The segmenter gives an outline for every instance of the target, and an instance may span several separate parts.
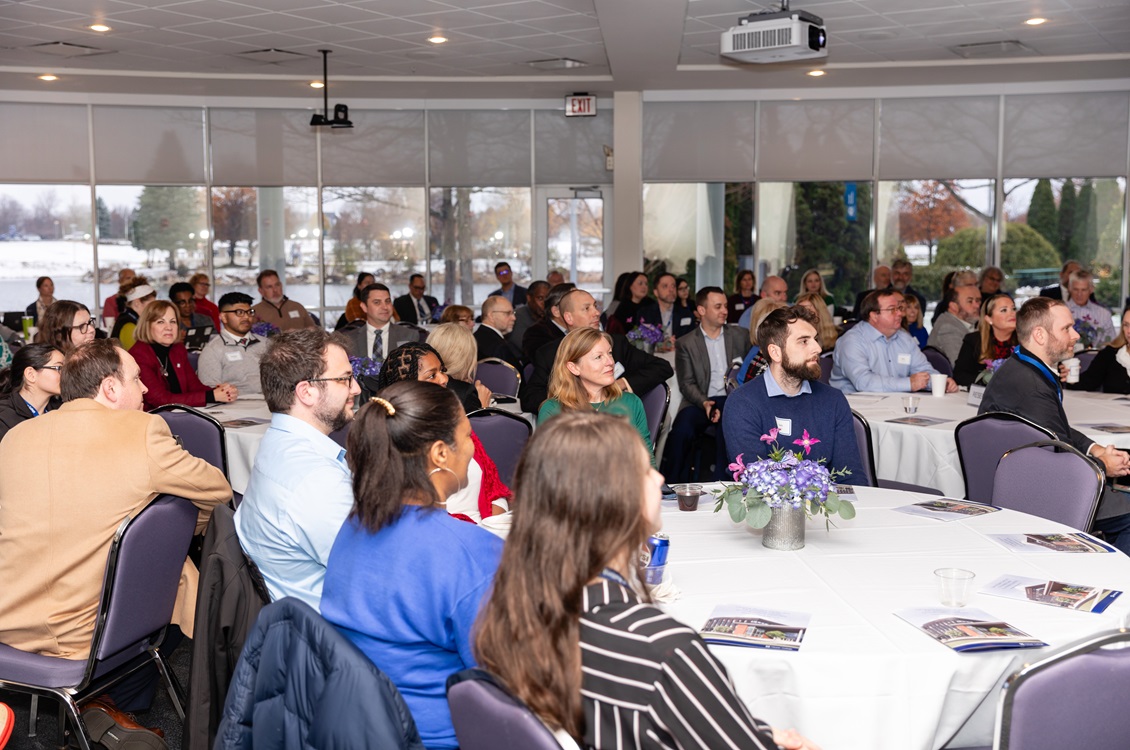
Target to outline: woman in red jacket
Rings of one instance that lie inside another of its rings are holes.
[[[175,403],[195,407],[202,407],[209,403],[234,401],[238,393],[236,387],[225,383],[214,387],[203,385],[190,364],[184,344],[176,342],[179,329],[178,314],[174,304],[164,300],[156,300],[144,308],[136,328],[136,341],[129,351],[139,365],[141,380],[148,390],[144,397],[145,410],[151,410],[158,406]]]

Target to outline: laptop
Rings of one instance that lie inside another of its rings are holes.
[[[22,319],[25,314],[25,311],[17,311],[13,312],[3,312],[2,324],[8,328],[18,332],[22,332]]]
[[[186,331],[184,342],[187,349],[191,351],[202,350],[214,331],[214,326],[201,326],[190,328]]]

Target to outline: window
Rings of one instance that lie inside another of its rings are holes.
[[[738,255],[752,256],[752,235],[754,183],[649,183],[644,186],[643,238],[645,263],[649,272],[661,269],[687,279],[693,292],[701,287],[714,285],[731,288],[736,275]]]

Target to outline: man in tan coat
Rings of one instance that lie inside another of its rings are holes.
[[[0,444],[0,642],[22,650],[74,660],[87,658],[110,544],[118,526],[163,492],[185,497],[200,509],[196,533],[203,532],[214,506],[231,498],[231,490],[221,471],[181,449],[162,418],[141,412],[144,389],[135,360],[112,340],[96,340],[77,349],[67,360],[62,370],[62,395],[66,403],[60,409],[26,421],[12,429]],[[175,622],[190,636],[196,578],[195,567],[187,560],[177,607],[189,618]]]

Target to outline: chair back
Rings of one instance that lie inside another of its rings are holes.
[[[518,699],[511,694],[491,674],[473,667],[451,675],[447,681],[447,698],[456,735],[462,750],[494,750],[498,748],[522,748],[526,750],[561,750],[561,746],[547,727]]]
[[[1130,713],[1124,708],[1124,696],[1130,693],[1130,636],[1125,629],[1087,637],[1019,670],[1006,681],[1002,689],[996,718],[995,747],[1001,750],[1049,750],[1066,747],[1093,748],[1124,748],[1130,735]]]
[[[396,325],[414,332],[417,336],[420,343],[425,343],[428,335],[428,330],[420,326],[414,324],[403,322],[399,322],[394,324]]]
[[[994,478],[1000,459],[1007,451],[1036,441],[1056,438],[1051,432],[1022,417],[1002,412],[988,412],[963,421],[955,427],[955,439],[965,485],[966,499],[977,502],[992,503]]]
[[[828,352],[819,358],[819,362],[821,370],[821,374],[818,381],[826,385],[830,384],[830,379],[832,372],[834,363],[832,353]]]
[[[522,374],[523,380],[528,381],[532,375],[534,371],[534,365],[532,362],[525,365],[522,370]]]
[[[1085,372],[1090,366],[1098,353],[1098,350],[1094,349],[1089,349],[1074,355],[1080,360],[1080,372]]]
[[[493,408],[474,411],[468,415],[473,430],[497,468],[501,481],[510,486],[522,451],[532,432],[532,426],[523,418],[504,410]]]
[[[737,377],[742,365],[742,362],[735,362],[731,364],[724,377],[724,385],[726,394],[728,395],[734,392],[742,383],[738,381]]]
[[[940,373],[950,376],[953,376],[953,364],[943,352],[931,346],[922,347],[922,351],[932,367]]]
[[[194,372],[198,371],[198,363],[200,355],[200,350],[193,349],[191,350],[187,350],[187,358],[191,367]]]
[[[494,393],[513,397],[517,397],[522,381],[522,376],[514,366],[499,358],[491,357],[479,360],[477,364],[476,378],[489,388]]]
[[[343,427],[330,433],[329,437],[337,443],[340,447],[345,448],[348,435],[353,422],[351,420]]]
[[[170,404],[159,406],[151,412],[161,417],[168,425],[173,435],[185,450],[192,455],[205,461],[218,468],[228,477],[228,463],[224,427],[212,416],[204,412],[185,405]]]
[[[876,470],[872,437],[869,424],[865,418],[856,411],[852,410],[854,432],[862,466],[866,475],[864,479],[867,486],[875,486]]]
[[[640,397],[642,402],[652,443],[652,451],[654,452],[658,444],[670,405],[670,387],[664,382],[657,385]]]
[[[1094,463],[1072,446],[1056,440],[1044,440],[1007,451],[1001,459],[995,473],[992,501],[994,505],[1020,511],[1058,522],[1082,531],[1088,531],[1091,527],[1104,485],[1104,476]]]

